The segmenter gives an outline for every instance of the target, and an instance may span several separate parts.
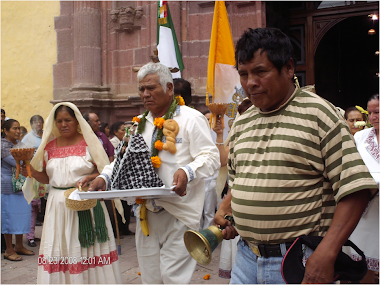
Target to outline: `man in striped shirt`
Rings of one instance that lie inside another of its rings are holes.
[[[307,261],[303,283],[332,283],[334,279],[334,264],[338,253],[356,226],[368,202],[377,191],[377,185],[370,175],[357,150],[349,129],[339,111],[332,104],[315,94],[295,87],[293,80],[295,68],[292,45],[288,37],[279,30],[272,28],[259,28],[254,30],[250,29],[244,33],[237,43],[235,52],[236,64],[243,89],[254,105],[238,118],[231,130],[230,150],[228,159],[230,198],[225,200],[216,214],[214,222],[224,227],[223,234],[226,239],[233,238],[238,232],[243,239],[239,241],[236,261],[231,276],[231,283],[284,283],[281,273],[281,262],[286,251],[297,237],[303,235],[324,236],[323,240]],[[232,211],[237,228],[232,227],[223,217]]]

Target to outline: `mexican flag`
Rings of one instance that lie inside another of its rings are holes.
[[[167,1],[158,1],[158,12],[157,35],[157,41],[158,57],[160,62],[170,68],[177,68],[180,70],[177,72],[172,74],[173,78],[181,78],[181,72],[184,68],[182,57],[178,44],[175,31]]]
[[[207,74],[206,105],[208,105],[210,101],[209,95],[212,99],[212,103],[229,103],[224,117],[225,127],[223,137],[224,135],[224,141],[227,137],[233,122],[238,112],[237,109],[239,105],[245,97],[244,92],[240,83],[240,78],[235,66],[235,56],[234,45],[227,12],[224,1],[215,1],[213,21],[210,44]],[[213,131],[211,136],[215,136]]]

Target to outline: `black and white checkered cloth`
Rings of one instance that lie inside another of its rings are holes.
[[[124,190],[131,189],[162,187],[164,184],[155,171],[150,156],[150,151],[141,134],[134,135],[131,135],[127,149],[123,155],[121,153],[121,149],[124,143],[122,140],[115,150],[116,157],[111,179],[111,185],[109,190],[116,189]]]

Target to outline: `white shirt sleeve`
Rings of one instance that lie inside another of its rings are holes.
[[[195,179],[197,180],[208,177],[213,176],[215,172],[220,168],[220,159],[219,152],[217,148],[212,140],[210,132],[208,127],[206,118],[202,116],[196,116],[191,120],[191,124],[186,125],[186,131],[185,135],[190,143],[189,148],[190,154],[193,159],[193,161],[186,165],[180,168],[186,172],[188,179],[189,184]]]
[[[107,165],[103,168],[102,173],[97,177],[99,177],[105,180],[106,184],[106,189],[108,189],[108,185],[110,184],[111,180],[112,173],[115,161],[114,160],[111,164]]]

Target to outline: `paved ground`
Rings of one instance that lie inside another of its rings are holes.
[[[13,262],[3,259],[3,255],[2,253],[1,266],[1,284],[36,284],[38,252],[38,247],[30,248],[24,240],[25,247],[34,251],[37,254],[33,256],[23,256],[23,261],[17,262]],[[121,244],[121,256],[119,256],[119,260],[122,273],[123,283],[128,284],[141,284],[141,279],[138,274],[139,268],[137,260],[134,236],[124,236],[124,238],[120,240]],[[220,250],[221,245],[219,245],[212,254],[212,260],[210,264],[205,266],[197,264],[196,270],[192,277],[191,284],[228,284],[230,280],[218,277]],[[135,219],[134,216],[131,220],[130,229],[135,232]],[[36,237],[40,237],[42,227],[36,227]],[[204,280],[203,278],[206,274],[210,274],[210,280]]]

